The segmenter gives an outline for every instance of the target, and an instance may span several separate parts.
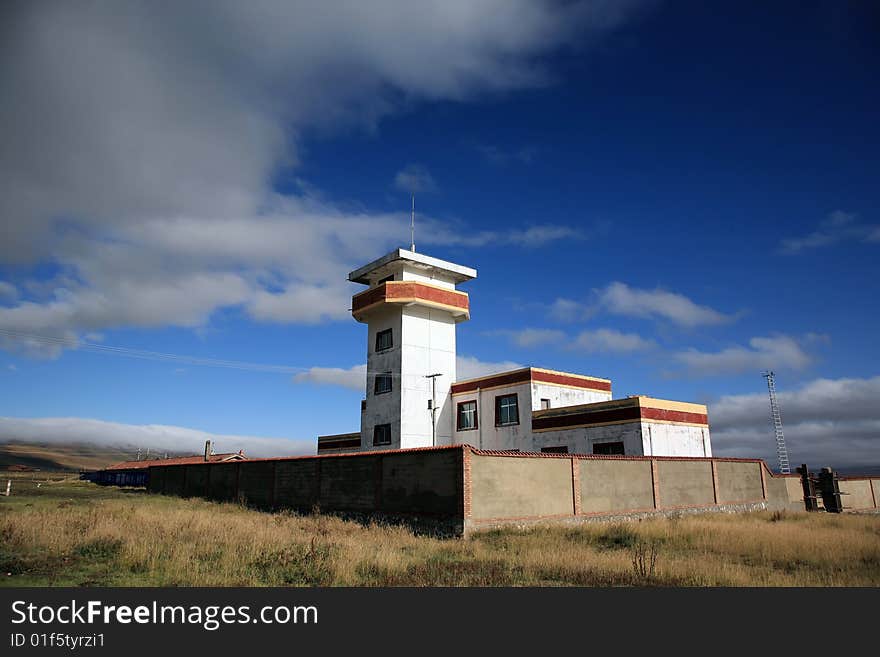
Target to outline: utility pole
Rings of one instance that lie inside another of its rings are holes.
[[[429,409],[431,410],[432,428],[432,446],[436,446],[436,378],[443,375],[440,373],[435,373],[424,376],[431,379],[432,391],[432,398],[429,402]]]
[[[781,474],[790,474],[790,468],[788,458],[787,450],[784,439],[781,417],[776,395],[775,380],[775,376],[773,371],[768,370],[762,374],[767,380],[768,389],[770,401],[771,419],[773,424],[776,443],[778,463],[779,470]]]

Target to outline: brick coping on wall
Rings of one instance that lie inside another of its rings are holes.
[[[721,457],[650,456],[601,455],[569,453],[512,452],[508,451],[479,449],[467,444],[436,446],[402,449],[381,450],[345,453],[323,454],[259,458],[250,458],[245,461],[201,462],[186,464],[158,464],[149,467],[172,467],[188,465],[230,465],[242,463],[252,463],[305,460],[310,459],[325,459],[379,456],[425,452],[459,450],[480,456],[495,456],[519,458],[600,460],[649,461],[693,461],[755,463],[761,463],[768,474],[775,478],[800,478],[798,474],[783,474],[773,472],[763,459],[755,458]],[[838,478],[842,480],[880,479],[880,476],[866,475],[847,475]]]

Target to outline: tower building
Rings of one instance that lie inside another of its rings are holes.
[[[477,273],[474,269],[403,249],[396,250],[350,273],[349,280],[369,287],[354,296],[352,302],[352,317],[368,326],[366,395],[361,410],[361,449],[401,449],[452,444],[452,416],[450,387],[456,380],[456,324],[469,318],[469,301],[467,293],[456,290],[457,285],[476,278]]]
[[[707,406],[634,394],[614,400],[611,379],[529,366],[459,381],[456,370],[456,325],[469,318],[469,296],[456,287],[477,277],[474,269],[404,249],[398,249],[350,273],[348,280],[368,287],[353,296],[351,309],[354,319],[367,325],[367,377],[359,432],[318,436],[317,452],[323,454],[469,444],[479,449],[513,452],[575,453],[600,455],[708,457],[712,456]]]

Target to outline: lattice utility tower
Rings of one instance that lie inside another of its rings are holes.
[[[775,376],[773,371],[767,371],[762,374],[767,380],[768,389],[770,401],[771,419],[774,429],[779,471],[783,474],[790,474],[790,469],[787,451],[784,439],[781,417],[776,395],[775,382]]]

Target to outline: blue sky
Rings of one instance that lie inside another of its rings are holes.
[[[876,344],[880,225],[877,210],[878,12],[865,3],[600,3],[511,2],[435,3],[419,13],[378,1],[366,15],[353,4],[329,16],[302,3],[223,4],[205,21],[194,2],[170,10],[134,3],[114,8],[23,7],[13,13],[14,36],[5,43],[3,132],[0,272],[0,435],[9,439],[101,440],[197,449],[204,431],[218,436],[219,447],[274,454],[314,449],[314,435],[355,430],[359,423],[359,367],[365,360],[365,329],[349,317],[347,272],[408,241],[409,190],[416,189],[418,250],[477,268],[479,277],[464,287],[471,295],[472,320],[458,327],[458,351],[466,374],[528,364],[612,378],[615,395],[640,394],[708,403],[716,454],[773,458],[762,368],[776,369],[792,459],[842,465],[880,462],[880,381]],[[132,358],[132,349],[190,358]],[[204,358],[238,363],[212,367]]]

